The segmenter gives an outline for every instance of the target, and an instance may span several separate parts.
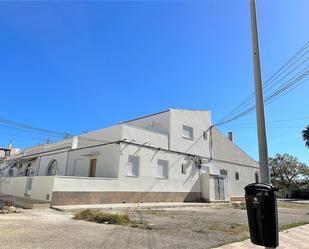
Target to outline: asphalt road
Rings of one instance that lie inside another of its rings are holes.
[[[105,248],[111,249],[130,248],[135,249],[146,248],[153,249],[176,248],[188,248],[193,249],[198,248],[211,248],[223,243],[231,242],[242,238],[248,235],[246,228],[246,211],[224,206],[216,205],[213,207],[195,207],[173,208],[161,210],[147,210],[141,212],[143,219],[153,224],[153,230],[134,228],[125,226],[113,225],[99,224],[83,221],[72,220],[72,213],[59,212],[54,210],[25,210],[24,213],[14,214],[0,215],[0,241],[1,249],[36,249],[40,248],[49,249]],[[302,221],[309,221],[309,204],[307,209],[291,209],[287,208],[279,210],[279,222],[284,224]],[[138,213],[132,213],[132,217],[138,219],[139,217]]]

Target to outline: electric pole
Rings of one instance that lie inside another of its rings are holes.
[[[254,70],[255,90],[256,108],[257,126],[258,138],[259,156],[260,174],[261,178],[261,182],[266,184],[270,183],[269,169],[268,162],[268,155],[267,144],[265,123],[264,106],[263,92],[261,74],[260,61],[259,50],[258,33],[257,26],[256,11],[255,0],[250,0],[251,22],[252,41],[253,57]]]
[[[257,126],[258,138],[259,156],[260,174],[262,183],[270,184],[270,180],[268,160],[268,154],[266,133],[264,108],[263,89],[261,75],[260,59],[259,50],[258,34],[256,12],[256,7],[255,0],[250,0],[251,25],[252,40],[253,58],[254,70],[255,90],[256,108]],[[265,247],[265,249],[269,249],[271,247]]]

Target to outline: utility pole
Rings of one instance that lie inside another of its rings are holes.
[[[258,31],[257,27],[256,8],[255,0],[250,0],[251,25],[252,41],[253,57],[254,71],[255,89],[256,109],[257,125],[258,139],[259,155],[259,159],[261,182],[269,185],[270,181],[268,158],[267,142],[266,133],[265,122],[264,105],[263,91],[261,75],[260,59],[259,52]],[[265,249],[270,249],[270,247],[265,247]]]
[[[258,33],[257,26],[256,9],[255,0],[250,0],[251,24],[252,41],[253,57],[254,70],[255,90],[256,108],[257,126],[258,138],[259,156],[260,174],[261,178],[261,182],[266,184],[270,183],[269,169],[268,162],[268,155],[267,144],[265,123],[264,106],[263,92],[261,74],[260,61],[259,50]]]

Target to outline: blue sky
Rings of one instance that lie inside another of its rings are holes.
[[[0,59],[1,105],[0,117],[44,128],[76,134],[112,125],[122,121],[170,108],[186,108],[211,110],[213,121],[219,120],[253,91],[253,70],[251,52],[250,16],[248,1],[218,1],[180,2],[176,1],[114,2],[0,2],[0,9]],[[302,46],[309,40],[309,1],[289,1],[275,0],[273,1],[257,1],[259,27],[261,60],[263,79],[267,79]],[[302,128],[309,123],[309,84],[308,82],[266,107],[266,116],[268,123],[269,154],[288,153],[296,156],[304,162],[309,163],[309,150],[305,148],[300,133]],[[235,132],[235,142],[256,159],[258,155],[255,123],[255,114],[253,113],[219,129],[226,133],[231,130]],[[0,146],[6,146],[11,140],[15,146],[24,147],[40,143],[44,137],[0,126]]]

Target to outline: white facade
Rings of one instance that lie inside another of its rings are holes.
[[[255,176],[258,169],[258,164],[216,129],[211,127],[211,117],[209,111],[197,111],[173,109],[169,110],[130,121],[108,128],[92,132],[51,144],[47,144],[26,149],[21,155],[15,159],[16,163],[11,168],[9,177],[9,168],[4,172],[0,187],[1,193],[23,197],[44,200],[49,200],[57,204],[76,204],[77,199],[84,199],[84,203],[117,202],[130,202],[175,200],[192,201],[202,199],[209,201],[222,200],[227,201],[234,197],[242,197],[244,193],[244,186],[255,181]],[[29,191],[29,178],[33,179]],[[39,179],[51,179],[46,182]],[[47,176],[55,173],[55,176]]]

